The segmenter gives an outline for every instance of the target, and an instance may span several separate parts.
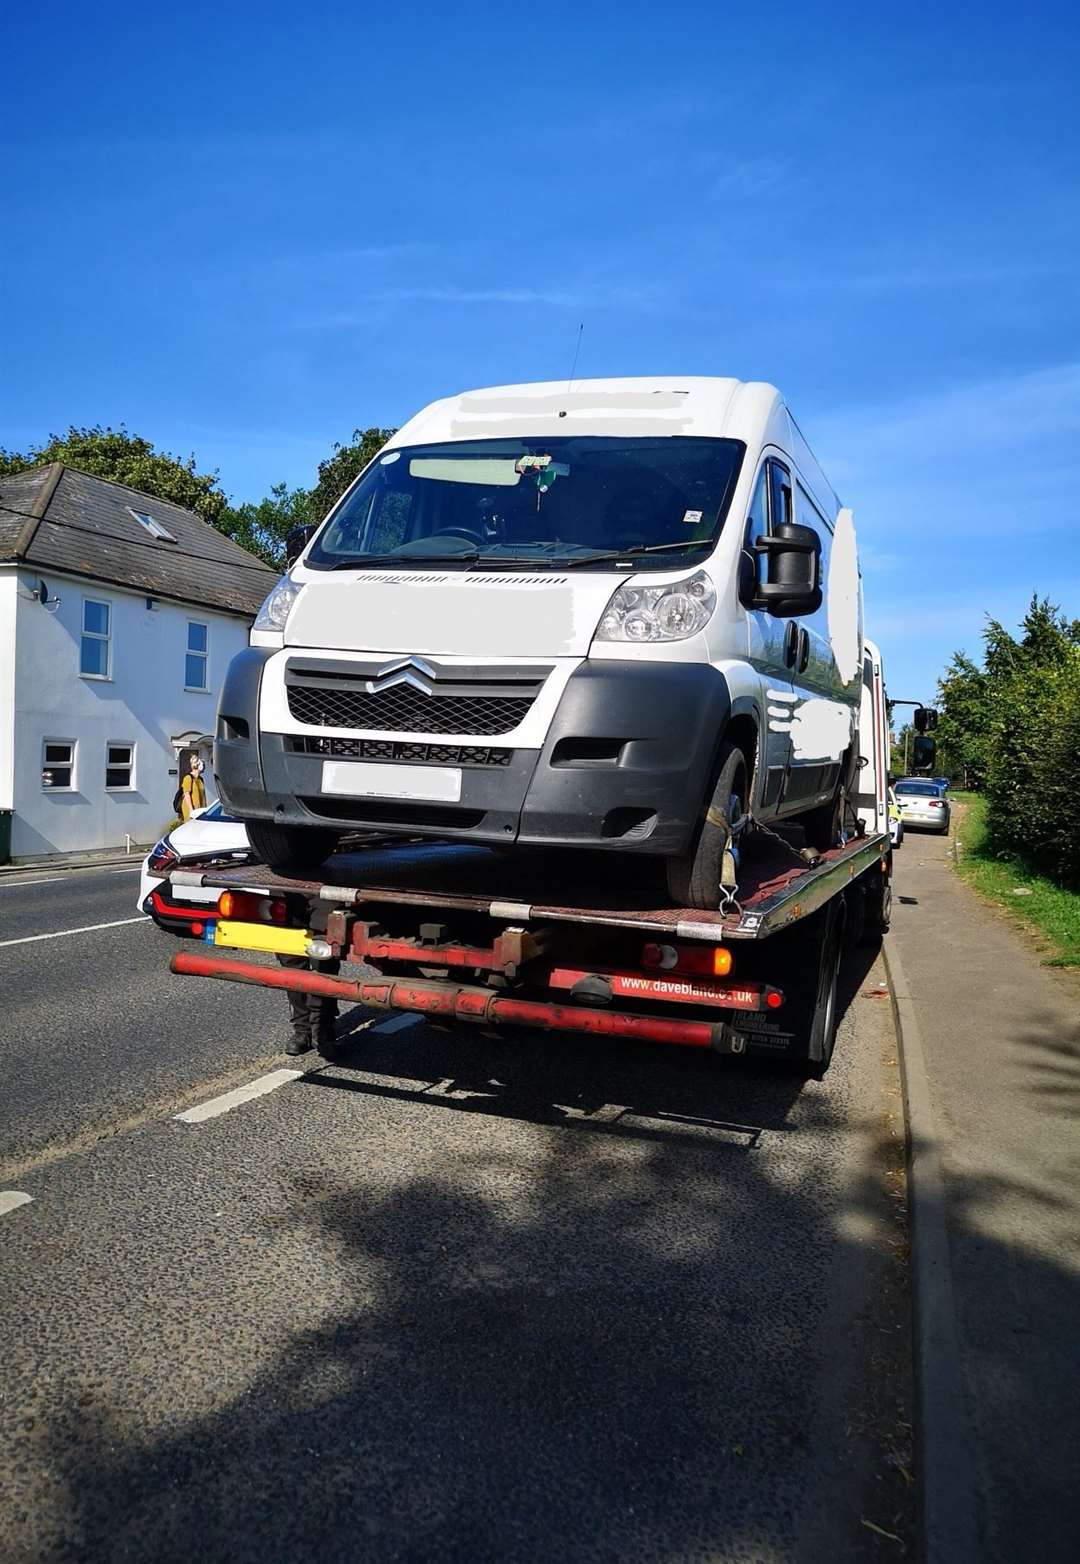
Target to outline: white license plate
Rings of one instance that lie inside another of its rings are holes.
[[[350,797],[376,797],[407,800],[458,802],[461,797],[462,774],[459,768],[325,760],[322,769],[322,789],[324,793]]]

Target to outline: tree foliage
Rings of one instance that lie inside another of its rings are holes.
[[[982,669],[958,653],[939,685],[941,712],[938,734],[945,769],[985,789],[988,800],[988,832],[991,849],[1005,856],[1019,856],[1041,872],[1067,885],[1080,885],[1080,813],[1076,806],[1076,770],[1080,749],[1080,621],[1068,621],[1050,601],[1034,596],[1016,637],[996,620],[989,620],[984,631],[985,652]]]
[[[310,520],[314,523],[321,522],[336,501],[394,433],[393,429],[372,427],[365,430],[354,429],[351,444],[334,444],[332,455],[320,463],[316,483],[309,496]]]
[[[301,488],[290,490],[284,482],[272,487],[270,495],[257,503],[247,503],[228,509],[218,522],[219,527],[237,543],[279,571],[286,569],[286,539],[293,529],[311,524],[310,492]]]
[[[22,454],[0,449],[0,475],[61,461],[82,472],[108,479],[192,510],[205,521],[216,525],[228,509],[228,498],[219,486],[217,473],[199,473],[193,454],[185,460],[155,449],[150,441],[129,433],[122,425],[117,429],[98,425],[81,428],[72,425],[64,435],[51,434],[46,442]]]

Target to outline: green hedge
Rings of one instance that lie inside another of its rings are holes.
[[[980,669],[958,654],[940,685],[943,735],[949,755],[955,755],[987,797],[988,848],[998,856],[1016,858],[1064,887],[1080,887],[1080,622],[1066,620],[1048,602],[1033,599],[1020,638],[1014,638],[993,620],[987,626],[985,666]]]

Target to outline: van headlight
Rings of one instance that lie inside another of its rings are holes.
[[[262,603],[254,622],[253,629],[259,631],[283,632],[291,610],[303,588],[287,574],[281,578]]]
[[[601,619],[596,635],[597,640],[639,643],[682,640],[703,630],[716,608],[716,592],[706,572],[699,571],[694,576],[674,584],[654,587],[621,586],[616,590]]]

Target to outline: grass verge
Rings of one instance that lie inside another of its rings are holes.
[[[975,793],[957,793],[949,795],[955,807],[955,835],[958,847],[957,870],[980,894],[1004,908],[1008,913],[1043,936],[1050,949],[1043,962],[1048,966],[1080,968],[1080,896],[1025,868],[1020,860],[995,857],[987,848],[986,799]]]

